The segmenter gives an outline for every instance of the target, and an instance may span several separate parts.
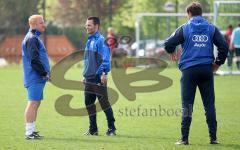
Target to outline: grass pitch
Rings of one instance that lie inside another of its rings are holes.
[[[100,136],[91,136],[87,137],[82,135],[88,127],[88,117],[81,117],[77,116],[69,117],[63,116],[57,113],[54,106],[56,99],[63,94],[71,94],[74,96],[71,105],[74,108],[84,107],[83,95],[83,91],[75,91],[60,89],[50,83],[46,85],[44,99],[41,105],[38,116],[37,127],[41,134],[45,136],[44,140],[34,141],[29,141],[24,139],[25,128],[24,121],[24,111],[27,101],[26,89],[24,89],[22,79],[22,70],[20,66],[10,66],[5,68],[0,69],[0,133],[0,150],[46,149],[68,150],[83,149],[112,149],[116,150],[125,149],[144,149],[142,150],[151,149],[194,149],[240,149],[240,92],[240,76],[215,76],[216,109],[217,113],[218,129],[218,138],[221,145],[209,145],[209,140],[202,102],[198,90],[195,99],[193,118],[189,139],[190,145],[186,147],[173,145],[180,136],[180,125],[181,117],[179,111],[181,106],[180,95],[180,86],[179,82],[181,74],[176,68],[166,68],[161,74],[173,79],[173,85],[167,89],[155,92],[145,93],[138,93],[136,101],[129,101],[122,95],[121,95],[111,79],[109,81],[109,86],[119,93],[119,98],[117,102],[113,107],[116,121],[117,133],[117,137],[107,137],[105,134],[107,127],[104,112],[98,113],[98,125]],[[73,68],[67,76],[74,80],[81,80],[81,70],[77,68]],[[149,114],[152,108],[161,112],[157,114]],[[141,81],[141,85],[150,85],[145,81]]]

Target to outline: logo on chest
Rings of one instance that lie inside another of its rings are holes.
[[[92,41],[91,41],[90,45],[90,49],[92,49],[93,51],[94,47],[94,43],[96,42]]]

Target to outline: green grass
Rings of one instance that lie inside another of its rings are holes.
[[[124,96],[120,94],[111,80],[109,86],[115,89],[119,94],[119,98],[117,102],[113,107],[116,121],[117,133],[117,137],[108,137],[104,135],[107,128],[104,112],[98,113],[98,124],[100,136],[96,137],[88,137],[81,135],[88,127],[88,117],[78,117],[80,116],[69,117],[63,116],[57,113],[54,106],[56,99],[61,95],[71,93],[74,97],[71,106],[76,108],[80,107],[84,107],[82,91],[73,91],[60,89],[50,84],[46,85],[44,100],[41,105],[37,122],[37,129],[46,137],[42,140],[38,141],[28,141],[24,139],[25,128],[24,123],[24,111],[27,101],[26,91],[23,86],[22,79],[22,69],[18,66],[12,66],[0,69],[0,131],[0,150],[13,149],[13,150],[32,149],[65,149],[69,150],[82,149],[138,149],[157,149],[213,149],[240,149],[240,96],[239,92],[240,88],[240,76],[225,76],[223,77],[217,76],[215,78],[216,107],[218,124],[218,139],[222,144],[215,146],[209,144],[208,132],[201,99],[198,91],[195,100],[194,111],[190,134],[190,141],[191,145],[187,146],[175,146],[174,143],[180,136],[180,125],[181,117],[179,115],[145,116],[131,116],[120,113],[126,109],[137,109],[140,104],[141,110],[145,109],[157,108],[160,104],[162,108],[170,110],[179,110],[181,102],[180,99],[180,84],[179,86],[180,72],[175,68],[168,68],[161,73],[173,80],[173,86],[161,91],[148,93],[137,93],[137,101],[128,101]],[[74,68],[68,73],[67,77],[77,80],[81,80],[81,69]]]

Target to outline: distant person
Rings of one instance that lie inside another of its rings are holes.
[[[227,62],[228,67],[230,71],[232,71],[232,67],[233,53],[233,49],[231,47],[231,38],[233,30],[233,26],[231,25],[229,25],[224,35],[224,37],[230,49],[228,53]]]
[[[110,49],[111,53],[112,54],[115,48],[117,48],[118,45],[117,40],[117,36],[116,36],[113,28],[111,27],[109,27],[107,31],[107,43]]]
[[[24,85],[27,90],[28,94],[28,103],[25,112],[26,131],[25,136],[26,134],[26,139],[41,139],[42,137],[35,131],[36,125],[36,121],[39,105],[40,107],[41,100],[43,100],[43,93],[46,82],[50,79],[50,67],[47,52],[43,43],[40,37],[41,33],[45,31],[45,26],[43,16],[39,15],[33,15],[29,17],[29,24],[30,28],[24,39],[22,43],[22,49],[23,69],[23,73]]]
[[[189,132],[192,119],[193,106],[195,97],[196,89],[198,87],[200,91],[205,111],[206,121],[208,125],[209,134],[210,138],[210,144],[218,144],[217,137],[217,126],[215,104],[214,83],[213,78],[213,72],[217,71],[220,65],[224,64],[228,51],[228,46],[224,38],[221,34],[217,27],[208,22],[202,15],[202,5],[196,2],[192,2],[186,9],[189,19],[187,23],[181,26],[168,38],[164,41],[165,48],[168,53],[173,53],[174,56],[175,49],[177,45],[181,44],[182,48],[181,56],[179,62],[179,68],[182,72],[181,83],[182,114],[181,131],[181,138],[174,144],[181,145],[189,145]],[[214,49],[213,44],[217,46],[218,54],[215,60],[213,51]]]
[[[86,29],[88,34],[89,34],[84,53],[84,69],[83,73],[85,86],[85,104],[88,112],[89,118],[89,123],[90,125],[88,130],[83,135],[98,135],[97,118],[96,111],[96,107],[95,102],[97,97],[98,98],[100,105],[106,116],[108,124],[108,129],[105,135],[112,136],[116,136],[115,119],[113,113],[113,111],[108,99],[107,86],[108,77],[107,76],[111,68],[110,59],[110,52],[109,48],[105,42],[105,38],[103,36],[99,31],[100,25],[100,19],[97,17],[88,17],[86,23]]]
[[[238,27],[236,27],[233,31],[231,39],[232,45],[233,46],[229,49],[234,49],[236,55],[237,61],[236,60],[237,68],[239,71],[240,69],[240,24],[239,22]]]

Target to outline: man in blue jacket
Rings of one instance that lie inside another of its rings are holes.
[[[26,35],[22,43],[22,53],[23,69],[23,73],[24,85],[27,90],[28,94],[28,103],[25,112],[26,131],[25,136],[26,134],[26,139],[41,139],[42,137],[35,131],[36,125],[35,123],[36,121],[38,109],[43,98],[43,92],[46,81],[47,81],[51,78],[49,78],[50,69],[48,57],[45,47],[41,39],[40,38],[40,34],[45,31],[45,26],[43,18],[41,15],[33,15],[29,17],[29,23],[30,27],[29,31]]]
[[[165,40],[165,48],[168,53],[174,53],[176,46],[181,44],[183,49],[179,63],[179,68],[182,72],[181,83],[182,114],[181,133],[181,138],[174,144],[183,145],[188,145],[189,130],[192,119],[192,114],[195,95],[197,86],[199,88],[203,103],[205,111],[206,121],[208,125],[210,140],[210,144],[218,144],[216,134],[217,130],[217,126],[215,106],[215,98],[214,89],[213,72],[217,71],[220,65],[224,64],[229,49],[227,44],[223,37],[217,28],[202,17],[202,7],[200,3],[194,2],[188,6],[186,10],[189,17],[189,21],[185,24],[179,27],[169,38]],[[213,49],[214,49],[213,44],[217,46],[218,53],[216,58],[214,58]]]
[[[104,38],[99,31],[100,21],[98,17],[88,17],[86,24],[86,29],[89,36],[86,45],[84,55],[84,69],[83,73],[85,86],[85,103],[89,116],[89,121],[90,125],[85,135],[98,135],[98,129],[96,119],[96,110],[95,101],[97,96],[99,101],[99,102],[106,116],[108,124],[108,129],[105,135],[112,136],[116,135],[116,129],[114,124],[115,120],[111,106],[108,100],[107,89],[107,75],[111,68],[110,63],[110,49],[106,44]]]

